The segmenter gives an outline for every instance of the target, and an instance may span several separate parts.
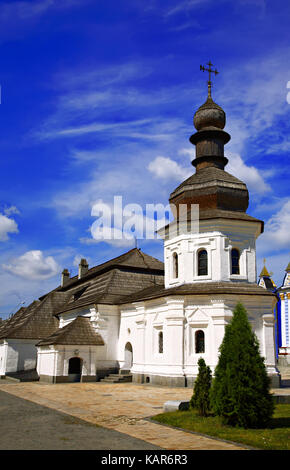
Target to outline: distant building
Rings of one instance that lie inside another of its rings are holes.
[[[280,328],[279,359],[279,363],[286,365],[290,364],[290,330],[289,326],[290,308],[290,262],[285,270],[286,272],[282,285],[276,290],[279,294],[280,298],[280,320],[279,324]]]

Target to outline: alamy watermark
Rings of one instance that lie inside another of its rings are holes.
[[[91,227],[91,234],[94,239],[99,241],[114,240],[125,240],[142,239],[171,238],[182,234],[199,232],[199,206],[196,204],[180,204],[177,209],[175,205],[171,204],[165,205],[161,203],[153,204],[146,204],[144,209],[141,205],[134,203],[123,205],[123,201],[122,196],[114,196],[113,204],[108,204],[101,201],[96,202],[92,208],[91,215],[97,218],[93,223]]]
[[[290,104],[290,90],[287,94],[286,99],[287,103]],[[286,87],[288,89],[290,89],[290,81],[288,81]]]

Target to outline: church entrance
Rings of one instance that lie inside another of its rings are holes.
[[[78,357],[73,357],[69,359],[69,366],[68,370],[69,382],[80,382],[81,378],[82,360]]]
[[[133,351],[132,346],[130,342],[127,342],[125,346],[125,363],[123,367],[124,369],[128,369],[128,370],[132,368],[133,362]]]

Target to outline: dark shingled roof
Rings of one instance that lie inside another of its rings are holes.
[[[54,345],[58,344],[61,345],[90,345],[94,346],[99,345],[104,345],[104,342],[101,336],[97,334],[92,326],[89,318],[78,316],[77,318],[62,328],[57,330],[49,337],[44,339],[37,343],[37,346],[41,346]]]
[[[52,292],[45,297],[42,301],[35,301],[27,307],[22,307],[9,319],[5,323],[0,325],[0,338],[35,339],[41,339],[46,337],[53,333],[58,327],[58,321],[54,314],[55,310],[67,300],[68,294],[61,292]]]
[[[163,275],[146,274],[141,272],[137,272],[127,269],[118,269],[117,268],[104,272],[84,285],[80,286],[79,290],[81,295],[78,297],[78,290],[74,290],[68,301],[58,309],[57,314],[71,310],[77,309],[98,303],[111,305],[120,303],[120,302],[124,297],[142,290],[146,287],[158,285],[164,286],[164,276]]]
[[[122,255],[90,269],[87,274],[80,279],[75,275],[64,288],[60,286],[49,293],[44,295],[27,307],[22,307],[10,318],[0,323],[0,338],[34,339],[39,340],[48,337],[57,330],[59,325],[57,317],[57,313],[83,308],[96,303],[115,304],[124,297],[137,291],[142,290],[146,287],[162,283],[164,279],[164,263],[146,254],[135,248]]]
[[[147,254],[142,252],[140,249],[134,248],[123,254],[106,262],[91,268],[87,272],[80,280],[77,276],[72,277],[63,288],[59,287],[58,289],[64,291],[83,283],[88,280],[97,276],[104,272],[111,270],[114,268],[126,268],[134,270],[134,272],[151,272],[155,274],[164,274],[164,263],[157,259]]]
[[[170,199],[185,189],[189,189],[190,188],[195,189],[198,187],[205,187],[207,188],[212,185],[221,184],[232,187],[243,189],[247,189],[245,183],[240,180],[229,173],[221,169],[214,167],[209,167],[200,170],[188,178],[179,185],[170,195]]]
[[[184,284],[176,287],[166,288],[158,286],[150,287],[134,294],[130,295],[123,299],[120,303],[121,304],[154,299],[172,295],[201,295],[224,294],[272,296],[272,292],[268,291],[263,288],[258,286],[254,283],[240,282],[207,282],[199,283]]]

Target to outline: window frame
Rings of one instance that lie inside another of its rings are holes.
[[[177,252],[175,250],[172,255],[172,273],[173,279],[178,279],[179,275],[179,256]]]
[[[197,255],[197,276],[199,277],[208,276],[209,270],[208,253],[208,251],[204,248],[202,248],[198,250]],[[205,274],[201,274],[200,271],[200,257],[202,253],[206,253],[206,272]]]
[[[237,276],[241,274],[240,265],[240,253],[239,249],[235,248],[233,248],[231,249],[230,258],[230,274],[233,275],[237,275]],[[234,269],[233,262],[233,252],[236,252],[238,255],[239,256],[234,258],[238,260],[237,266],[238,270],[238,272],[233,272],[233,267]]]
[[[201,329],[199,329],[195,331],[194,336],[194,353],[197,354],[205,354],[205,332]],[[198,351],[197,348],[198,345],[197,340],[197,335],[200,333],[202,333],[203,337],[202,336],[203,346],[203,351]]]

